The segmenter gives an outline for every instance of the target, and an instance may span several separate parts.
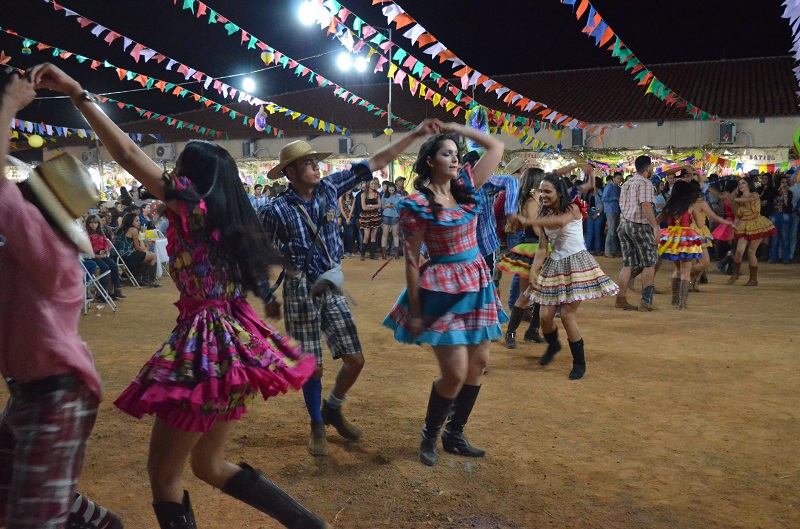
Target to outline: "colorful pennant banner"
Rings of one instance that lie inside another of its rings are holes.
[[[643,64],[621,40],[591,4],[588,0],[559,0],[564,4],[574,7],[578,4],[575,14],[579,22],[584,13],[588,14],[586,24],[582,32],[595,40],[596,47],[602,47],[613,38],[614,42],[608,48],[624,67],[626,71],[630,71],[638,85],[646,87],[645,94],[651,94],[663,101],[669,106],[684,108],[687,113],[696,120],[711,121],[720,120],[719,116],[711,114],[692,104],[669,88],[655,76],[653,72],[646,68]]]
[[[468,65],[440,42],[395,2],[391,0],[373,0],[373,5],[381,4],[383,13],[389,25],[393,23],[398,30],[412,26],[402,34],[419,47],[423,53],[439,59],[440,65],[448,60],[456,70],[455,75],[461,79],[463,89],[480,85],[488,93],[495,92],[498,99],[512,107],[519,107],[524,111],[537,113],[542,120],[569,128],[580,128],[589,133],[603,134],[606,130],[623,127],[634,128],[634,123],[601,127],[592,125],[550,108],[545,104],[527,97],[497,82]],[[324,4],[341,5],[335,0],[325,0]]]
[[[203,84],[206,89],[211,86],[226,98],[233,98],[238,96],[238,103],[244,101],[255,106],[269,105],[295,120],[300,120],[315,129],[325,132],[348,134],[348,130],[344,127],[292,110],[281,107],[277,104],[262,100],[247,93],[230,86],[219,80],[186,65],[178,62],[121,34],[102,26],[72,10],[67,10],[52,1],[55,11],[63,10],[68,17],[75,17],[82,28],[90,30],[93,35],[100,37],[105,34],[104,40],[110,45],[115,40],[121,37],[125,51],[133,44],[130,54],[137,63],[141,57],[146,62],[153,58],[160,64],[167,60],[165,68],[169,70],[177,66],[176,71],[184,75],[186,80],[192,79]],[[265,132],[272,133],[278,137],[282,136],[281,132],[269,125]],[[249,118],[247,125],[254,127],[254,118]],[[235,111],[230,117],[235,118]],[[51,0],[43,0],[48,4]]]
[[[318,73],[263,42],[199,0],[183,0],[182,10],[187,10],[196,15],[196,17],[207,16],[208,24],[223,24],[225,29],[229,36],[237,35],[240,39],[240,45],[247,43],[247,49],[257,49],[261,51],[261,58],[266,65],[272,64],[293,70],[294,74],[299,77],[307,77],[310,83],[315,83],[321,87],[331,86],[335,89],[333,94],[349,103],[363,108],[374,115],[383,117],[387,116],[387,111],[356,95]],[[416,125],[393,114],[390,119],[400,125],[409,129]],[[177,6],[177,0],[173,0],[173,4]]]

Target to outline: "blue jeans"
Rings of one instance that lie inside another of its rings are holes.
[[[111,278],[116,289],[121,289],[120,277],[117,263],[109,257],[103,258],[95,258],[94,261],[100,269],[102,274],[109,270]],[[100,279],[101,284],[107,292],[109,289],[109,276],[106,276]]]
[[[800,215],[796,212],[791,215],[791,224],[789,232],[789,258],[794,261],[796,254],[796,250],[798,239],[798,230],[800,227]]]
[[[770,243],[770,248],[769,261],[774,262],[780,259],[789,260],[789,234],[791,227],[792,220],[790,214],[776,212],[770,217],[770,221],[774,224],[777,230],[777,234],[772,237]]]
[[[342,237],[344,249],[344,252],[350,254],[355,253],[353,252],[354,246],[354,234],[354,222],[352,219],[350,224],[347,224],[343,218],[342,220]]]
[[[514,275],[510,285],[508,307],[509,305],[509,310],[513,307],[520,295],[519,276]],[[509,250],[515,246],[522,243],[525,238],[524,231],[520,231],[507,235],[507,247]]]
[[[586,232],[585,245],[587,250],[599,253],[602,251],[602,240],[603,226],[605,222],[605,214],[600,214],[596,219],[588,218],[586,220]]]
[[[619,225],[620,217],[620,213],[607,212],[605,214],[607,225],[607,232],[605,242],[605,256],[616,255],[621,255],[621,250],[619,238],[617,232]]]

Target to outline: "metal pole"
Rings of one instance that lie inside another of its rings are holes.
[[[393,80],[390,76],[388,80],[389,82],[388,100],[387,111],[387,128],[392,128],[392,88]],[[394,160],[389,165],[389,181],[394,182],[394,177],[393,172]],[[392,31],[390,26],[388,30],[389,41],[392,42]],[[390,133],[389,138],[389,144],[392,145],[392,136]]]

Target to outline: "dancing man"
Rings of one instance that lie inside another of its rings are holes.
[[[341,270],[343,247],[337,224],[339,197],[360,183],[373,180],[372,173],[383,168],[393,161],[418,138],[431,134],[435,130],[433,121],[427,120],[395,142],[381,149],[366,160],[353,164],[351,168],[328,175],[323,181],[320,177],[319,162],[331,153],[318,153],[305,141],[293,141],[280,150],[278,165],[267,173],[270,180],[286,176],[290,187],[263,210],[262,221],[267,231],[280,246],[286,261],[283,295],[286,332],[301,342],[304,350],[316,356],[317,366],[312,378],[303,387],[304,400],[310,417],[311,434],[307,450],[314,456],[328,455],[328,448],[325,425],[333,425],[341,436],[349,440],[359,440],[363,434],[362,429],[345,418],[341,408],[364,366],[364,357],[352,313],[342,290],[344,279]],[[334,385],[323,404],[322,397],[323,352],[321,346],[324,333],[333,358],[342,360]]]

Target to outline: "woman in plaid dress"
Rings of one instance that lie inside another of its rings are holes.
[[[475,191],[486,182],[498,166],[503,152],[503,143],[474,129],[455,124],[440,124],[442,134],[434,135],[424,142],[414,166],[417,176],[414,186],[417,191],[399,202],[400,225],[405,238],[405,249],[407,286],[383,323],[394,331],[395,339],[404,343],[431,343],[439,364],[441,376],[434,382],[430,395],[418,457],[424,464],[432,466],[438,458],[438,434],[452,407],[449,421],[442,435],[443,447],[447,452],[481,458],[485,452],[470,445],[463,435],[463,430],[476,400],[488,360],[490,340],[503,336],[500,324],[507,320],[489,270],[477,247],[476,229],[479,207],[490,207],[481,203]],[[487,150],[475,167],[459,168],[460,152],[454,139],[447,133],[459,133]],[[420,267],[420,251],[423,241],[431,259]]]
[[[548,365],[561,349],[557,327],[554,320],[557,307],[561,305],[561,320],[565,328],[573,358],[573,368],[569,375],[569,379],[580,379],[585,373],[584,343],[576,319],[576,314],[581,301],[614,295],[618,292],[617,285],[603,273],[598,264],[585,247],[582,228],[582,220],[586,207],[585,203],[578,198],[570,199],[570,191],[563,178],[552,174],[545,177],[540,185],[541,207],[538,217],[529,221],[520,219],[522,225],[542,228],[538,250],[531,269],[531,276],[540,271],[536,280],[529,290],[530,299],[540,304],[541,331],[549,346],[540,361],[541,366]],[[548,242],[553,251],[547,256]]]

